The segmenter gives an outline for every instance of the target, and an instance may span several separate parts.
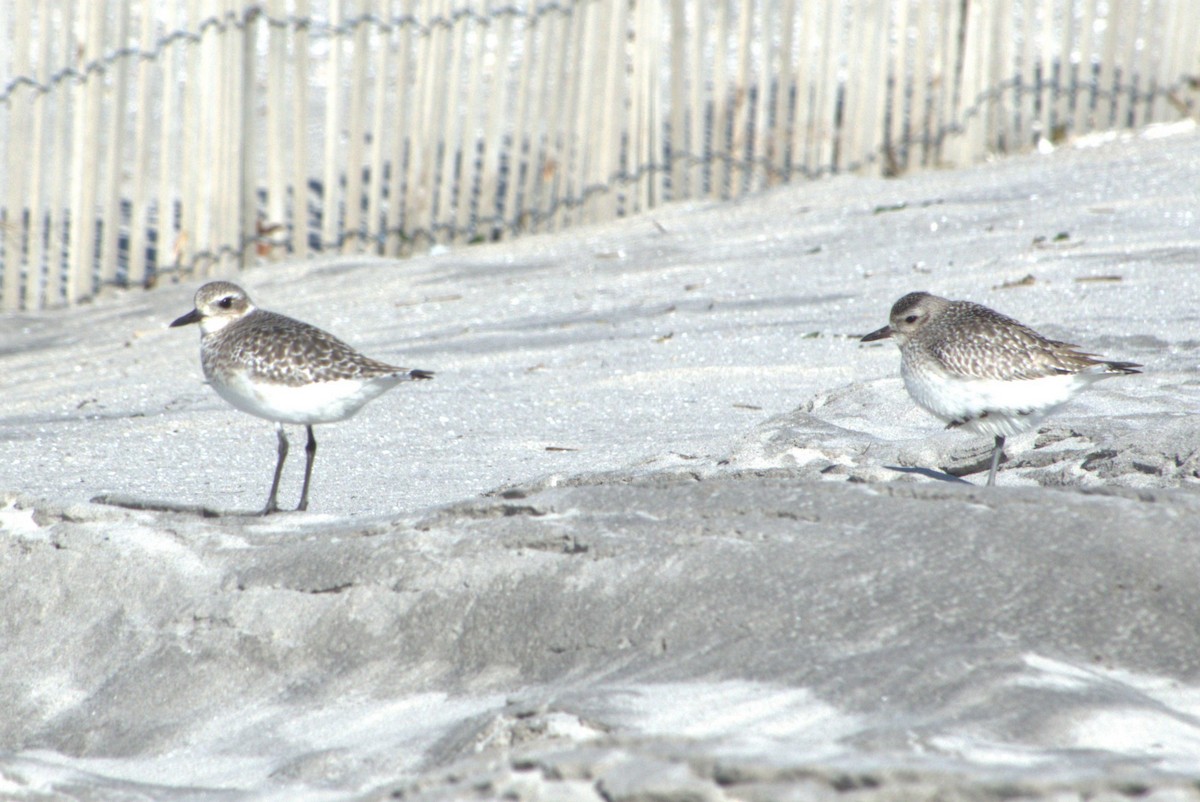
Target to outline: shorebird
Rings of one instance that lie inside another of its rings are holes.
[[[894,337],[902,354],[901,374],[907,390],[918,405],[947,423],[947,428],[959,427],[995,437],[987,486],[993,486],[1006,437],[1031,429],[1081,390],[1104,378],[1140,372],[1141,364],[1105,360],[1078,350],[1078,346],[1044,337],[1012,318],[974,302],[949,300],[923,292],[912,292],[899,299],[891,308],[889,324],[861,338],[862,343]]]
[[[194,297],[194,309],[170,323],[171,328],[198,322],[201,333],[201,362],[205,376],[218,395],[239,410],[275,422],[278,442],[278,456],[268,500],[261,514],[266,515],[278,510],[277,497],[282,470],[289,449],[283,424],[303,424],[307,429],[306,466],[298,512],[307,509],[311,476],[317,447],[312,425],[345,420],[359,411],[365,404],[403,381],[433,378],[432,372],[392,366],[366,357],[331,334],[299,320],[257,308],[243,289],[227,281],[214,281],[201,286]]]

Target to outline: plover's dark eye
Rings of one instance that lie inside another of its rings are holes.
[[[918,316],[914,314],[906,317],[904,322],[911,324],[917,322]]]
[[[225,296],[218,302],[218,306],[224,309],[228,309],[232,307],[233,301],[233,296]]]

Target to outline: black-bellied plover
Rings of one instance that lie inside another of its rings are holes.
[[[993,435],[995,439],[987,485],[993,485],[1006,437],[1031,429],[1080,390],[1101,379],[1118,375],[1139,373],[1140,364],[1104,360],[1078,350],[1078,346],[1046,338],[1015,320],[974,302],[949,300],[923,292],[912,292],[899,299],[890,310],[890,324],[862,337],[863,343],[890,337],[896,338],[902,355],[901,374],[907,390],[918,405],[947,423],[947,428],[961,427],[974,432]]]
[[[171,328],[198,322],[201,330],[201,360],[204,373],[216,393],[239,410],[275,422],[278,442],[278,458],[264,515],[277,511],[277,492],[289,445],[282,424],[303,424],[307,430],[306,463],[303,487],[297,510],[306,510],[316,446],[312,425],[343,420],[355,414],[366,403],[405,380],[432,379],[433,373],[392,366],[366,357],[331,334],[303,322],[257,308],[240,286],[217,280],[201,286],[195,296],[193,310],[170,323]]]

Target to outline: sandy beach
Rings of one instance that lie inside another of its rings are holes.
[[[1047,152],[887,180],[839,176],[729,202],[679,204],[610,224],[396,261],[355,257],[259,266],[234,278],[260,306],[322,326],[376,359],[437,372],[434,381],[400,385],[348,421],[316,428],[319,447],[309,512],[253,517],[266,498],[277,444],[270,423],[233,410],[203,383],[195,328],[166,328],[190,308],[199,279],[111,293],[79,308],[0,317],[0,711],[0,798],[26,800],[641,800],[1200,799],[1200,131],[1185,125],[1087,139]],[[995,488],[982,487],[992,440],[950,429],[916,406],[902,387],[896,346],[858,340],[886,322],[891,303],[913,289],[976,301],[1107,358],[1141,363],[1145,373],[1099,382],[1033,432],[1010,438]],[[279,503],[295,506],[303,469],[302,433],[295,427]]]

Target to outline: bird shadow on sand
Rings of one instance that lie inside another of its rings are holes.
[[[886,469],[902,473],[919,475],[939,481],[971,485],[975,484],[952,474],[923,467],[919,467],[886,465]]]
[[[196,515],[203,518],[262,517],[262,510],[220,510],[205,505],[191,504],[158,499],[147,499],[117,494],[103,494],[90,498],[91,503],[117,507],[134,510],[178,513]]]

